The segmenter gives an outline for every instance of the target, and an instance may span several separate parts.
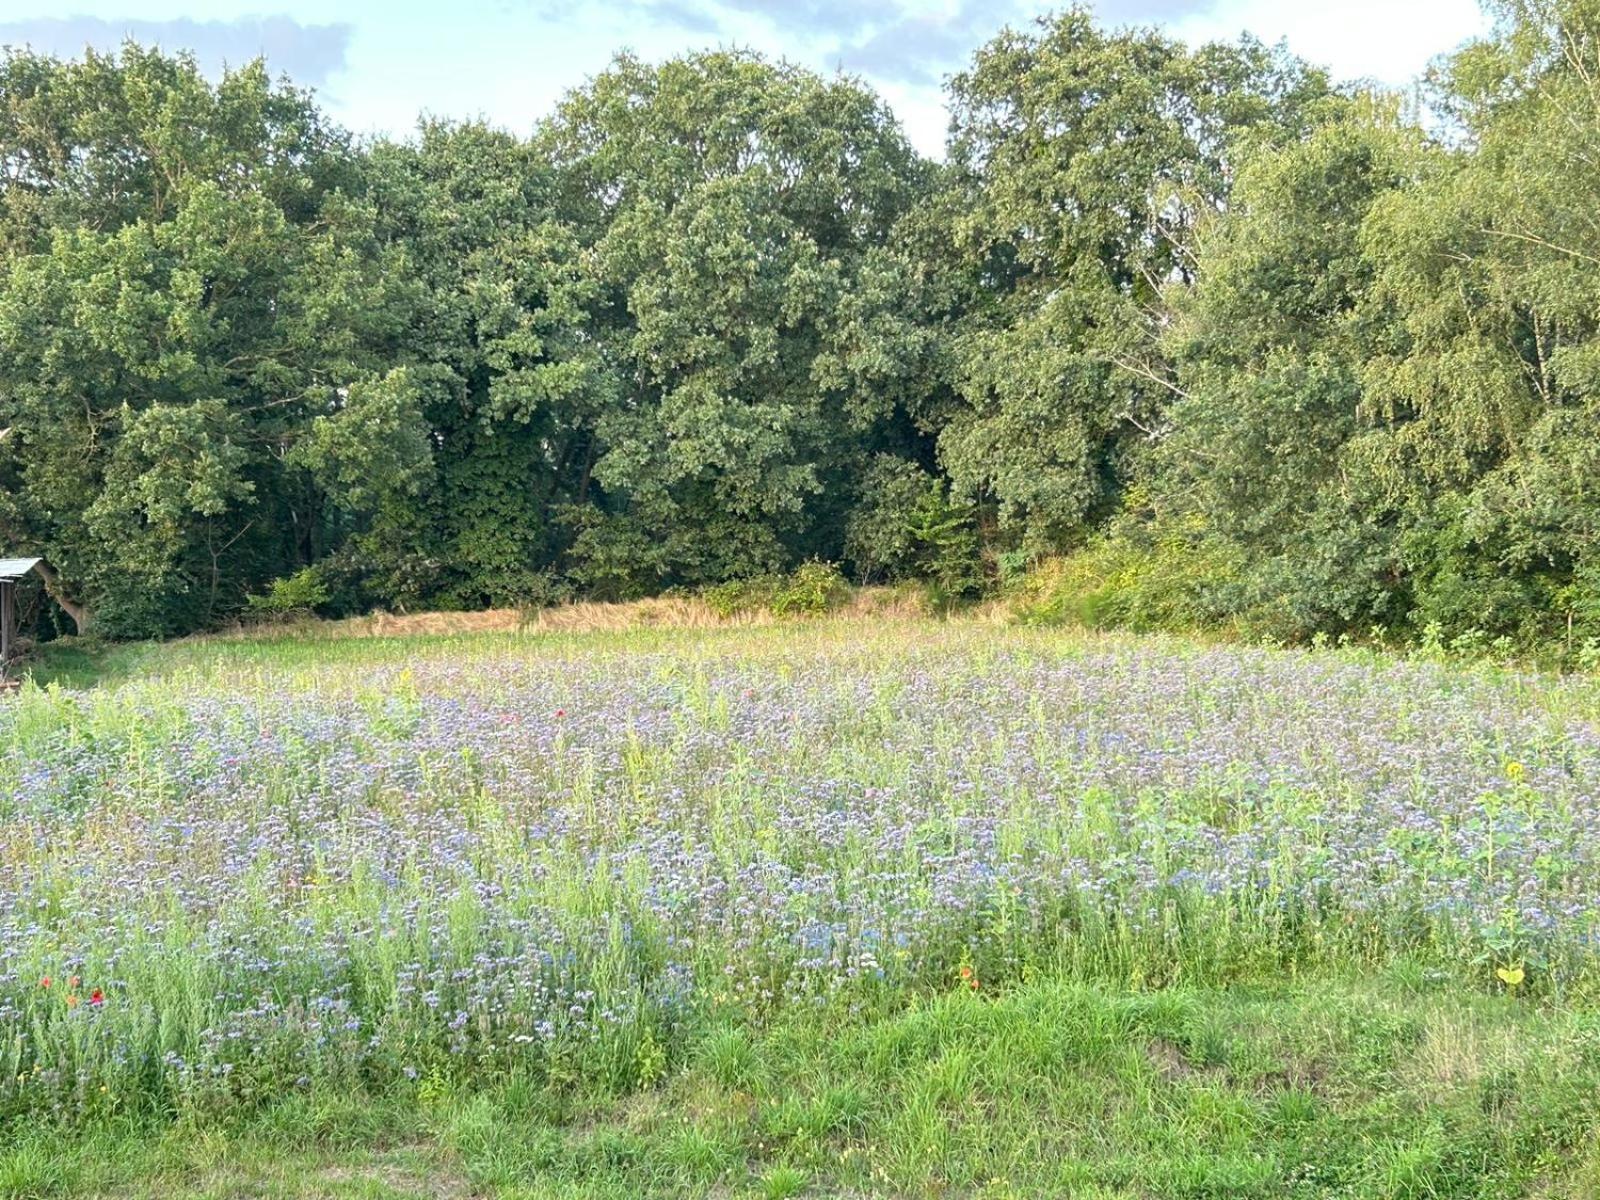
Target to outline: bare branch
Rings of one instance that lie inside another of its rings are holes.
[[[1534,235],[1511,231],[1497,230],[1484,227],[1480,232],[1490,235],[1524,242],[1554,251],[1600,267],[1600,258],[1583,252],[1559,245]]]
[[[1115,355],[1108,354],[1102,356],[1104,360],[1119,368],[1156,384],[1182,399],[1191,399],[1190,395],[1174,382],[1141,363]]]

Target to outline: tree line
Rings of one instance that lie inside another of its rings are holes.
[[[948,84],[949,142],[942,161],[920,158],[881,99],[860,82],[724,49],[652,65],[623,55],[522,137],[481,123],[427,122],[409,140],[358,140],[332,123],[311,95],[253,63],[210,83],[191,58],[136,46],[66,61],[10,49],[0,69],[0,551],[42,554],[64,628],[158,637],[218,625],[252,602],[357,609],[537,604],[578,596],[616,600],[837,561],[858,581],[920,581],[955,599],[1048,575],[1048,603],[1126,624],[1230,624],[1289,639],[1345,632],[1577,641],[1600,636],[1600,0],[1497,0],[1495,30],[1430,71],[1423,102],[1348,83],[1253,40],[1191,48],[1153,28],[1105,29],[1079,8],[996,34]]]

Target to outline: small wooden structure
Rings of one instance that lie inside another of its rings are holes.
[[[0,681],[5,678],[7,669],[14,656],[17,639],[16,620],[16,588],[18,581],[36,568],[41,560],[37,558],[0,559]]]

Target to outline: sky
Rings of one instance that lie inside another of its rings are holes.
[[[748,47],[828,72],[840,69],[866,78],[886,99],[921,152],[939,155],[946,127],[940,84],[1004,24],[1018,25],[1061,5],[1023,0],[494,0],[252,0],[0,0],[0,42],[71,56],[87,46],[112,47],[128,36],[169,49],[191,48],[210,72],[264,54],[273,68],[316,90],[324,105],[348,127],[360,133],[405,135],[421,116],[483,118],[524,134],[569,91],[603,69],[615,51],[625,48],[653,61],[694,49],[722,46]],[[1234,38],[1246,31],[1332,69],[1336,75],[1405,86],[1437,56],[1488,29],[1475,0],[1099,0],[1096,13],[1107,24],[1159,24],[1189,42]]]

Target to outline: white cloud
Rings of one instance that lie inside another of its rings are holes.
[[[264,55],[274,71],[286,72],[304,86],[321,84],[343,67],[352,31],[349,23],[303,23],[282,15],[221,20],[198,20],[185,17],[166,19],[111,19],[88,16],[54,17],[0,21],[0,45],[28,46],[41,53],[70,57],[82,54],[86,47],[112,51],[127,39],[158,45],[170,51],[191,50],[204,67],[215,70],[224,65],[239,66]]]
[[[272,65],[319,89],[334,114],[359,132],[407,133],[421,111],[444,116],[485,117],[524,134],[569,90],[605,68],[613,53],[625,46],[654,61],[707,46],[739,45],[828,72],[840,67],[863,75],[882,92],[920,151],[935,156],[943,150],[947,121],[940,84],[1002,27],[1063,6],[1068,0],[614,0],[590,4],[559,0],[454,0],[447,13],[432,0],[267,0],[282,16],[246,16],[255,0],[72,0],[93,18],[52,19],[52,0],[0,0],[7,12],[33,3],[37,17],[0,21],[0,40],[29,40],[67,54],[120,40],[123,30],[167,46],[196,45],[204,60],[241,61],[264,49]],[[1286,0],[1099,0],[1098,14],[1109,23],[1160,23],[1190,42],[1235,38],[1246,29],[1269,43],[1286,39],[1292,51],[1344,78],[1371,77],[1397,87],[1408,83],[1434,58],[1487,28],[1474,0],[1343,0],[1337,4]],[[138,16],[119,16],[123,3]]]
[[[1270,43],[1285,39],[1295,53],[1311,62],[1330,67],[1340,79],[1370,78],[1390,85],[1405,85],[1419,75],[1432,59],[1487,31],[1490,25],[1475,0],[1342,0],[1338,3],[1284,3],[1280,0],[1224,0],[1211,8],[1173,21],[1173,31],[1191,41],[1231,38],[1246,30]]]

